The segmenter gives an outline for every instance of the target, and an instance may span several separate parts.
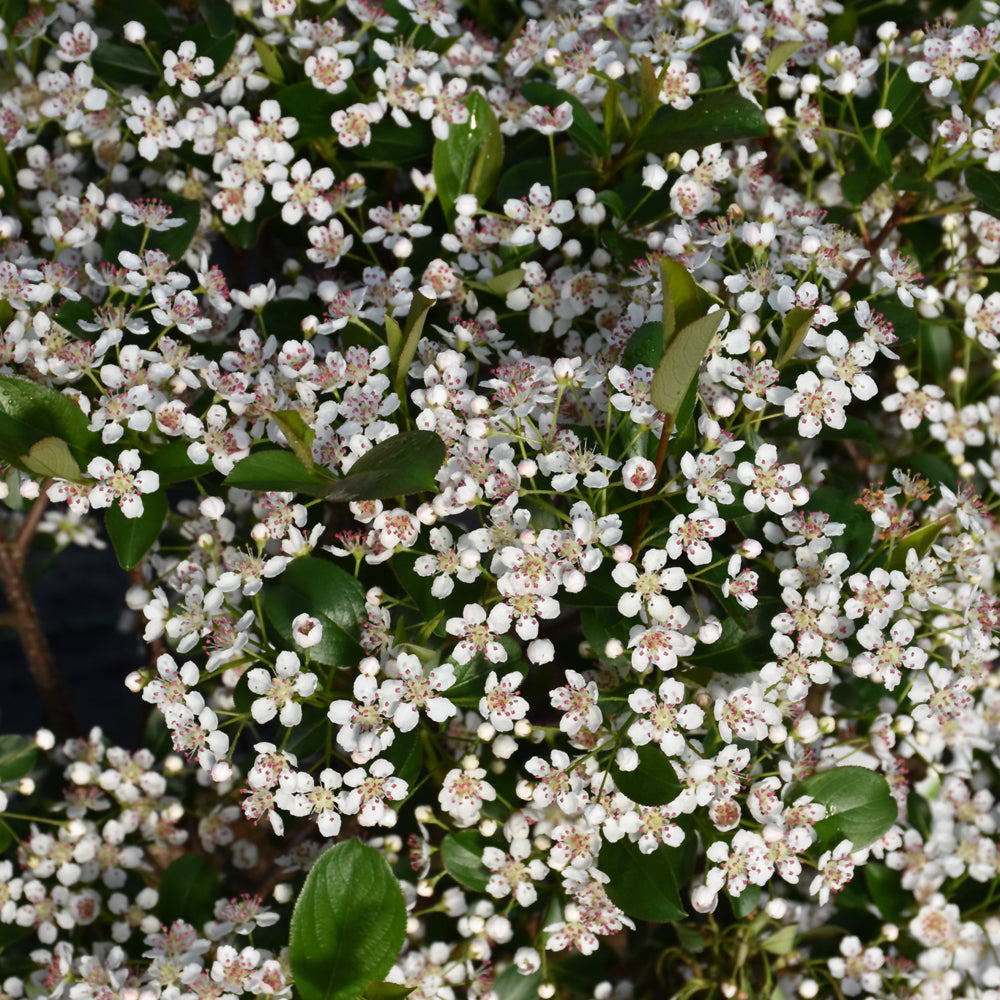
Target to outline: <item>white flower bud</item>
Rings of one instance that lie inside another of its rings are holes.
[[[126,41],[136,44],[143,42],[146,36],[146,27],[141,23],[134,20],[130,20],[123,25],[122,31]]]

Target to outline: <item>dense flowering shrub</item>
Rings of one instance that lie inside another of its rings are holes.
[[[52,729],[0,738],[0,997],[137,998],[583,998],[1000,997],[998,602],[1000,371],[1000,22],[996,4],[841,5],[830,0],[468,0],[199,0],[162,4],[4,0],[0,138],[0,450],[4,500],[0,577],[52,716]],[[30,546],[102,545],[105,534],[134,584],[124,598],[150,654],[126,682],[151,709],[146,746],[130,750],[74,733],[61,705],[22,569]]]

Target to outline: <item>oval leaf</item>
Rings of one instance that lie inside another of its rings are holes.
[[[336,845],[325,852],[311,869],[295,905],[291,921],[289,956],[297,993],[305,1000],[356,1000],[371,982],[382,980],[397,959],[405,938],[406,910],[402,892],[384,857],[377,851],[353,839]]]
[[[480,835],[474,831],[464,831],[445,836],[440,847],[441,859],[446,871],[461,885],[476,892],[484,892],[491,874],[482,861],[482,854],[485,845]]]
[[[599,867],[610,877],[606,889],[609,898],[626,913],[634,918],[658,922],[681,920],[687,915],[681,902],[680,889],[687,884],[693,869],[694,838],[689,834],[682,845],[674,849],[663,845],[650,854],[642,854],[637,845],[625,838],[615,843],[605,842],[600,850]]]
[[[105,514],[105,527],[110,538],[120,565],[127,570],[135,567],[158,539],[168,510],[166,493],[162,490],[143,496],[143,513],[137,518],[126,518],[118,505],[108,508]]]
[[[289,647],[293,649],[292,622],[300,613],[307,613],[318,619],[323,629],[321,641],[309,650],[311,659],[322,664],[338,666],[356,663],[363,656],[359,642],[360,623],[365,617],[364,590],[353,576],[331,562],[311,556],[293,560],[279,578],[265,586],[261,593],[264,612]]]
[[[324,497],[333,481],[318,474],[308,471],[296,455],[283,449],[270,449],[253,452],[237,464],[226,478],[225,485],[247,490],[270,491],[288,491],[316,497]]]
[[[203,855],[188,854],[174,860],[166,869],[158,887],[159,897],[156,908],[156,916],[167,925],[178,919],[184,920],[196,927],[201,927],[204,922],[213,918],[213,910],[218,888],[218,875],[212,862]]]
[[[0,735],[0,783],[8,783],[20,780],[31,772],[35,765],[37,749],[34,739],[26,735],[10,734]]]
[[[866,847],[884,835],[897,820],[898,808],[885,778],[875,772],[859,766],[840,766],[814,775],[802,782],[791,799],[807,794],[827,808],[827,817],[815,825],[815,830],[821,841],[827,845],[848,839],[856,850]]]
[[[621,792],[639,804],[649,806],[665,805],[673,801],[681,792],[682,788],[672,765],[657,745],[649,744],[637,748],[640,763],[634,771],[623,771],[616,765],[612,766],[611,773],[616,785]]]
[[[671,426],[677,417],[692,380],[696,377],[702,361],[719,327],[724,311],[718,310],[692,322],[674,335],[654,373],[650,389],[652,402],[666,417]]]
[[[387,498],[436,488],[435,476],[444,461],[446,448],[443,440],[434,432],[419,430],[401,433],[378,444],[359,459],[344,478],[329,483],[326,492],[327,498],[341,501]]]
[[[49,437],[36,442],[25,456],[21,456],[21,464],[31,472],[44,478],[55,477],[76,482],[82,482],[83,478],[79,465],[74,458],[66,442],[59,438]]]

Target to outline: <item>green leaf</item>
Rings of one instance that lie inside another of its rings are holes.
[[[805,507],[805,511],[821,511],[829,515],[831,521],[845,524],[844,532],[835,540],[838,549],[848,555],[851,568],[855,569],[862,563],[869,553],[875,532],[875,527],[869,514],[855,502],[855,498],[844,494],[834,486],[825,486],[812,493]]]
[[[725,314],[722,309],[701,317],[680,330],[669,344],[654,374],[650,389],[652,403],[666,416],[668,424],[673,424],[677,417],[692,380],[696,378],[701,364]]]
[[[523,84],[520,94],[534,105],[539,105],[553,109],[567,101],[571,106],[574,120],[567,131],[570,137],[583,152],[593,157],[601,158],[609,155],[610,149],[603,132],[581,101],[572,94],[551,84],[539,82]]]
[[[235,18],[232,6],[227,0],[200,0],[199,6],[203,17],[210,32],[213,37],[223,37],[234,31],[236,26]],[[217,70],[222,68],[217,66]]]
[[[372,981],[365,989],[362,1000],[398,1000],[409,995],[417,987],[411,987],[395,983],[380,981]]]
[[[679,330],[687,327],[705,315],[706,307],[702,301],[702,294],[690,271],[679,262],[665,257],[660,265],[663,294],[663,340],[664,348],[668,348]]]
[[[180,482],[192,480],[213,470],[211,464],[199,465],[188,457],[189,442],[185,440],[174,440],[159,446],[147,459],[149,469],[158,473],[161,488]]]
[[[129,518],[124,515],[117,503],[105,511],[105,526],[121,568],[128,570],[134,568],[158,539],[168,511],[168,503],[165,492],[162,488],[156,492],[142,495],[143,512],[139,517]]]
[[[763,939],[760,943],[760,947],[769,954],[780,955],[786,955],[793,951],[798,931],[797,925],[789,925]]]
[[[97,80],[110,84],[117,89],[137,85],[153,90],[159,83],[161,78],[160,69],[154,65],[149,57],[137,46],[105,40],[100,42],[91,54],[91,61]]]
[[[396,961],[405,939],[406,910],[402,892],[384,857],[378,851],[355,840],[338,843],[323,854],[310,871],[292,913],[289,946],[289,960],[297,992],[303,1000],[356,1000],[369,984],[382,979]]]
[[[0,785],[18,781],[29,774],[34,769],[37,753],[37,747],[33,738],[25,735],[11,734],[0,735]]]
[[[710,144],[742,139],[766,137],[771,133],[762,110],[749,100],[729,93],[706,96],[695,101],[690,108],[683,110],[664,108],[657,112],[650,124],[644,129],[637,142],[638,149],[664,155],[670,152],[683,152],[689,149],[699,150]]]
[[[447,449],[443,441],[435,432],[418,430],[405,432],[380,442],[358,460],[344,478],[330,482],[326,495],[333,500],[353,500],[387,498],[436,488],[435,476],[444,461]]]
[[[80,409],[67,397],[53,389],[16,376],[0,375],[0,457],[17,466],[21,467],[21,456],[28,455],[35,444],[46,438],[56,438],[65,442],[78,467],[85,467],[93,457],[99,456],[100,436],[88,430],[88,419]]]
[[[213,918],[218,888],[218,874],[212,862],[204,855],[186,854],[172,861],[164,872],[158,887],[159,897],[155,913],[162,923],[169,924],[178,919],[187,921],[197,928]]]
[[[292,116],[299,122],[299,128],[294,138],[296,142],[306,139],[325,138],[335,135],[331,122],[331,117],[334,112],[344,107],[343,94],[333,96],[306,81],[278,90],[273,97],[278,101],[283,115]]]
[[[325,497],[334,479],[306,470],[298,457],[291,452],[283,449],[267,449],[253,452],[237,464],[225,479],[224,485],[247,490],[293,492],[315,497]]]
[[[900,873],[889,868],[884,864],[870,859],[864,866],[863,871],[870,898],[886,921],[901,922],[912,897],[902,887],[902,877]]]
[[[807,43],[803,41],[784,41],[776,45],[769,53],[765,68],[765,77],[770,78],[798,51]]]
[[[621,365],[630,370],[641,364],[649,368],[655,369],[663,355],[664,347],[664,323],[655,321],[643,324],[633,333],[621,356]]]
[[[475,892],[483,893],[492,874],[482,862],[482,854],[486,845],[478,832],[469,830],[446,835],[440,845],[441,859],[445,869],[459,884]]]
[[[904,570],[908,552],[913,550],[920,559],[925,555],[942,531],[951,521],[951,515],[946,515],[911,532],[893,546],[890,558],[886,561],[886,568],[890,570]]]
[[[875,772],[859,766],[839,766],[813,775],[800,784],[790,798],[793,802],[798,796],[808,795],[826,807],[827,816],[814,826],[820,841],[829,846],[833,846],[845,839],[850,841],[854,850],[860,850],[882,837],[897,820],[898,808],[885,778]]]
[[[611,775],[616,785],[621,792],[640,805],[657,806],[669,804],[681,793],[682,787],[672,764],[655,743],[636,747],[639,758],[639,766],[631,771],[624,771],[616,764],[612,764]]]
[[[67,444],[61,438],[49,437],[36,442],[27,455],[21,456],[21,463],[27,470],[43,478],[55,477],[76,482],[83,482],[82,473]]]
[[[318,619],[323,628],[321,641],[309,650],[311,659],[324,665],[343,666],[355,664],[363,655],[359,642],[360,624],[365,618],[364,590],[353,576],[329,561],[314,557],[304,557],[293,560],[278,578],[265,584],[261,594],[263,609],[268,620],[278,631],[288,648],[293,649],[292,622],[298,614],[307,613]]]
[[[795,358],[811,328],[814,311],[796,305],[783,318],[777,358],[774,365],[779,371],[790,361]]]
[[[541,968],[527,975],[521,975],[516,966],[511,965],[496,977],[492,985],[492,991],[499,1000],[537,1000],[539,987],[543,981],[543,974]]]
[[[427,314],[435,302],[427,298],[418,290],[414,294],[403,330],[401,343],[398,355],[390,355],[395,371],[393,386],[400,401],[406,400],[406,381],[426,320]]]
[[[427,158],[432,155],[434,137],[428,123],[416,119],[409,127],[400,126],[390,119],[385,119],[372,127],[372,139],[367,147],[357,146],[342,150],[345,162],[356,162],[359,167],[380,165],[397,170],[400,165],[418,166],[424,171]]]
[[[860,205],[888,178],[890,171],[878,165],[858,160],[853,169],[844,174],[841,185],[843,192],[849,203],[853,205]],[[888,146],[884,143],[878,148],[888,151]]]
[[[624,837],[616,843],[605,841],[600,849],[599,866],[610,878],[605,888],[609,898],[630,916],[638,919],[659,922],[682,920],[687,914],[683,907],[680,894],[681,888],[686,886],[693,871],[695,847],[693,834],[688,833],[683,844],[675,848],[662,845],[650,854],[642,854],[637,845]]]
[[[271,417],[277,423],[285,437],[289,448],[306,470],[311,473],[313,468],[312,447],[315,432],[304,421],[300,412],[296,408],[283,411],[271,411]]]
[[[471,112],[470,125],[474,117],[476,129],[485,135],[468,178],[467,191],[475,196],[480,206],[484,206],[494,192],[501,173],[504,159],[504,141],[493,108],[481,94],[477,92],[472,96],[469,106]]]
[[[1000,217],[1000,178],[996,174],[979,167],[971,167],[965,170],[965,182],[969,189],[977,199],[978,203],[976,207],[996,217]]]
[[[749,916],[759,906],[761,894],[760,885],[749,884],[739,896],[729,896],[729,901],[734,917],[738,920],[742,920]]]
[[[470,113],[466,123],[450,124],[447,138],[436,140],[433,151],[432,166],[439,201],[450,223],[454,217],[454,204],[458,197],[469,190],[469,181],[474,165],[493,136],[493,130],[499,131],[493,111],[483,95],[475,92],[466,97],[464,102]],[[498,165],[493,163],[490,168],[494,185],[499,174]]]
[[[502,272],[487,281],[486,288],[492,293],[499,296],[505,296],[520,286],[523,280],[525,272],[524,268],[519,267],[508,271]]]

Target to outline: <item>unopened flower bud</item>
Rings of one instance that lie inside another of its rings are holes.
[[[138,44],[144,41],[146,36],[146,30],[143,24],[134,20],[130,20],[124,24],[122,29],[123,35],[127,41],[134,44]]]

